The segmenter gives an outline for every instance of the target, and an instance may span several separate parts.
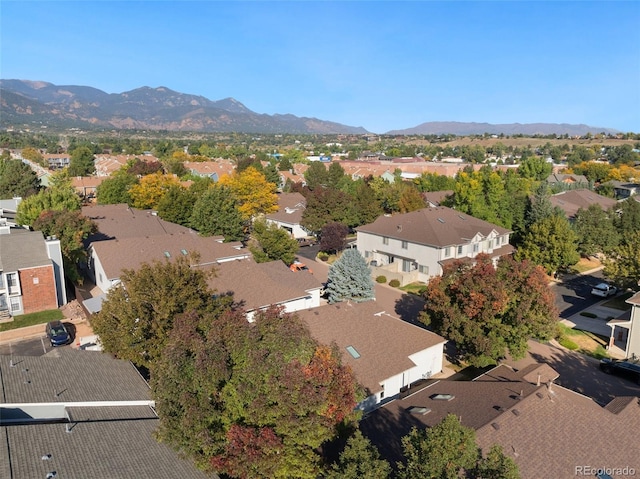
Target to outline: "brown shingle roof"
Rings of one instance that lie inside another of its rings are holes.
[[[592,204],[598,204],[604,211],[616,205],[617,201],[614,199],[605,197],[587,189],[576,189],[559,193],[551,196],[550,199],[551,204],[558,207],[563,210],[568,218],[573,218],[579,209],[586,209]]]
[[[478,233],[485,237],[495,230],[499,234],[505,234],[510,232],[509,230],[446,207],[437,207],[433,208],[426,208],[405,214],[387,215],[379,217],[374,223],[358,227],[357,232],[365,232],[420,244],[438,247],[466,244]]]
[[[94,242],[90,244],[97,254],[106,274],[109,279],[119,278],[124,269],[136,269],[144,263],[150,263],[156,260],[174,259],[189,253],[197,252],[199,256],[198,264],[203,265],[210,264],[230,258],[243,258],[251,254],[246,250],[239,250],[240,243],[222,243],[217,237],[201,237],[194,231],[188,230],[176,234],[130,237]]]
[[[422,428],[431,427],[442,421],[446,415],[451,414],[458,416],[464,426],[477,429],[493,421],[506,410],[519,404],[522,398],[534,393],[539,387],[523,379],[523,372],[517,372],[502,364],[473,381],[437,380],[429,381],[412,393],[410,389],[403,398],[395,400],[372,412],[361,422],[360,427],[362,431],[378,448],[387,459],[395,462],[402,458],[401,438],[409,432],[412,427]],[[455,397],[449,401],[432,399],[437,394],[449,394]],[[430,412],[424,415],[410,412],[413,407],[430,409]]]
[[[640,405],[637,398],[629,399],[625,408],[619,408],[621,401],[617,401],[613,408],[618,412],[600,406],[591,399],[554,384],[550,390],[543,386],[539,392],[524,399],[511,410],[502,414],[493,421],[498,426],[486,425],[477,431],[477,441],[485,452],[494,444],[500,444],[507,455],[516,461],[523,479],[546,477],[562,478],[577,477],[576,466],[586,466],[594,468],[589,475],[594,476],[596,468],[621,468],[628,467],[640,472],[640,458],[637,433],[640,428]],[[618,479],[632,476],[628,474],[614,472],[612,476]]]
[[[391,313],[382,310],[374,300],[362,303],[354,303],[344,302],[303,311],[298,313],[308,326],[313,337],[320,342],[328,345],[335,342],[343,354],[343,361],[352,368],[359,382],[372,393],[379,392],[381,382],[416,365],[408,356],[446,341],[441,336],[401,320]],[[355,360],[346,350],[346,346],[353,346],[361,356]]]
[[[308,295],[307,291],[321,288],[322,284],[316,277],[305,271],[293,272],[281,261],[276,261],[258,264],[251,260],[226,262],[216,266],[216,277],[208,278],[208,284],[211,289],[217,291],[221,294],[232,292],[236,302],[240,303],[243,308],[249,311],[303,297]]]
[[[297,193],[282,193],[278,194],[278,212],[265,215],[268,219],[284,223],[295,224],[299,224],[302,218],[302,215],[306,207],[306,199],[302,194],[295,192]]]
[[[143,236],[152,236],[183,233],[191,229],[165,221],[153,214],[151,210],[141,210],[132,208],[125,204],[117,204],[115,205],[92,205],[82,207],[82,214],[92,220],[98,225],[99,233],[87,239],[88,243],[101,239],[107,239],[116,238],[120,239]]]

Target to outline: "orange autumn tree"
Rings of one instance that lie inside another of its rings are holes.
[[[238,201],[238,208],[245,221],[259,214],[266,214],[275,212],[278,210],[276,190],[276,184],[267,181],[266,176],[253,167],[249,167],[239,173],[237,172],[230,176],[226,175],[220,178],[219,184],[228,186]]]

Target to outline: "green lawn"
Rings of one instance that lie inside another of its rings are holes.
[[[401,287],[399,289],[407,293],[413,294],[420,295],[426,290],[427,286],[425,283],[419,282],[415,282]]]
[[[14,317],[14,321],[6,323],[0,324],[0,332],[21,328],[23,327],[46,323],[50,321],[59,320],[63,320],[63,315],[61,311],[57,309],[51,310],[28,314],[18,316]]]
[[[568,349],[577,351],[598,359],[609,357],[605,347],[608,343],[608,339],[587,331],[572,328],[560,323],[558,327],[560,334],[558,338],[559,343]]]

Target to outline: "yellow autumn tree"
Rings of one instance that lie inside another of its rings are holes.
[[[141,178],[138,184],[133,185],[129,190],[129,194],[131,198],[133,207],[141,209],[149,209],[156,208],[159,202],[171,186],[180,186],[179,180],[173,175],[169,175],[158,172],[153,174],[147,175]]]
[[[228,186],[238,201],[238,208],[243,218],[247,220],[258,214],[265,214],[275,212],[278,208],[277,204],[276,185],[267,181],[265,175],[252,167],[248,167],[240,173],[236,173],[230,176],[226,175],[220,178],[219,183]]]

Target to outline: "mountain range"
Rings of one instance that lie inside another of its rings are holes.
[[[165,87],[142,87],[127,92],[110,94],[90,86],[56,85],[42,81],[16,80],[0,80],[0,127],[6,128],[35,123],[55,128],[162,130],[192,132],[229,132],[271,134],[278,133],[301,134],[367,134],[367,129],[314,118],[300,117],[289,114],[260,114],[252,111],[240,102],[232,98],[213,101],[201,96],[177,92]],[[486,123],[440,122],[428,122],[409,129],[391,131],[386,134],[401,135],[454,134],[460,136],[485,133],[510,135],[517,134],[558,134],[581,135],[588,133],[618,133],[614,130],[584,125],[554,124],[549,123],[493,125]]]

